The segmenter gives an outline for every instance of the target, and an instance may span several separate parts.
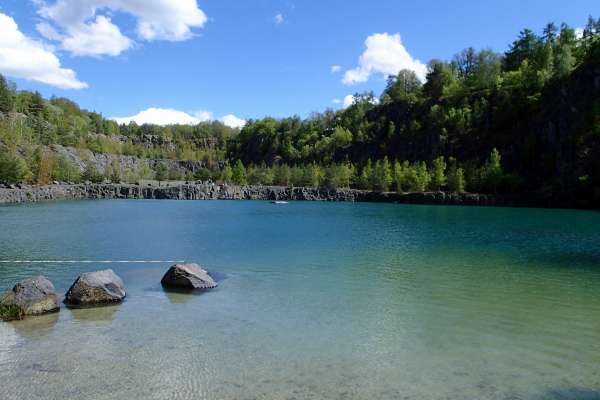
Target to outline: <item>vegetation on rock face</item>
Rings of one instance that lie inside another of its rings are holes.
[[[334,188],[351,186],[364,189],[409,191],[434,190],[496,192],[533,192],[584,199],[589,204],[600,200],[600,21],[590,17],[581,37],[567,25],[548,24],[539,35],[528,29],[523,30],[504,55],[488,50],[466,49],[449,61],[431,60],[425,82],[420,82],[413,72],[405,70],[390,78],[384,91],[377,99],[373,93],[356,94],[352,105],[340,111],[327,110],[303,120],[298,117],[252,120],[240,130],[229,128],[218,122],[204,123],[193,126],[118,125],[63,98],[44,99],[37,93],[18,91],[4,79],[0,80],[0,181],[46,183],[53,180],[69,181],[138,178],[142,173],[111,168],[110,173],[99,176],[91,170],[75,171],[66,160],[58,159],[43,146],[54,144],[89,149],[97,153],[112,153],[156,159],[205,160],[208,168],[183,171],[163,171],[160,163],[154,163],[155,170],[143,171],[144,177],[168,179],[210,179],[241,184],[270,184]]]
[[[0,304],[0,320],[7,321],[20,320],[24,318],[24,313],[22,309],[18,306],[13,304],[9,305]]]

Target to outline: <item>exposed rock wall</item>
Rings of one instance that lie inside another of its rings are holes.
[[[553,206],[536,199],[523,200],[511,197],[463,193],[426,192],[420,193],[371,192],[351,189],[330,190],[310,188],[294,188],[274,186],[238,186],[205,183],[173,186],[146,186],[123,184],[82,184],[72,185],[26,186],[7,188],[0,188],[0,203],[20,203],[53,200],[88,199],[156,199],[189,200],[293,200],[320,201],[375,202],[417,204],[468,205],[491,206]]]

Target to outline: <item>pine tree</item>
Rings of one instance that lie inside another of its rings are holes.
[[[232,171],[232,179],[235,184],[240,185],[247,185],[247,179],[246,170],[241,160],[239,159],[238,159],[235,164]]]

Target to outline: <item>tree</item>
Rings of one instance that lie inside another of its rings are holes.
[[[487,161],[483,168],[482,175],[485,187],[492,189],[496,193],[504,176],[501,164],[501,156],[499,152],[496,148],[493,148]]]
[[[387,86],[383,93],[382,98],[383,102],[394,102],[405,101],[413,104],[418,98],[418,93],[421,87],[421,82],[414,71],[406,69],[403,69],[395,76],[388,77]]]
[[[19,183],[23,181],[27,176],[29,172],[28,166],[22,158],[15,155],[9,154],[8,152],[0,151],[0,182],[3,182],[11,184]]]
[[[461,193],[465,191],[466,187],[466,183],[463,169],[454,167],[448,174],[448,186],[449,190],[454,192]]]
[[[445,173],[446,169],[446,163],[443,156],[440,156],[433,160],[432,182],[432,186],[435,190],[439,190],[446,185],[446,181],[447,181]]]
[[[156,165],[155,170],[155,178],[159,183],[159,187],[161,182],[167,180],[168,176],[168,169],[164,162],[160,162]]]
[[[422,192],[426,191],[430,184],[431,180],[431,176],[427,168],[427,164],[423,161],[418,164],[416,170],[416,174],[417,180],[418,190]]]
[[[373,188],[372,183],[372,178],[373,172],[372,163],[370,159],[368,159],[366,164],[364,165],[358,178],[358,182],[357,183],[359,188],[365,190],[370,190]]]
[[[290,168],[287,164],[283,164],[276,167],[274,173],[274,182],[276,185],[285,186],[289,186],[291,179],[291,172]]]
[[[372,174],[371,182],[371,186],[373,190],[388,191],[393,181],[392,173],[389,161],[385,156],[383,160],[378,160],[375,164]]]
[[[88,163],[82,175],[82,180],[87,181],[94,183],[100,183],[103,181],[103,177],[97,170],[92,163]],[[40,166],[40,170],[42,169]]]
[[[226,164],[221,173],[221,180],[226,183],[232,183],[233,171],[230,165],[228,164]]]
[[[10,112],[14,110],[15,102],[15,90],[10,85],[8,81],[0,73],[0,112],[5,113]]]
[[[247,179],[246,170],[241,160],[239,159],[238,159],[235,164],[232,171],[232,181],[237,185],[247,185]]]

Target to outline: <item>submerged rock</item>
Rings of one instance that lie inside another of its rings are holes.
[[[59,311],[59,305],[54,286],[48,279],[43,276],[25,279],[19,282],[9,291],[4,294],[0,299],[1,314],[0,317],[4,319],[18,319],[28,315],[37,315]]]
[[[86,306],[115,303],[120,302],[125,298],[126,294],[123,282],[120,277],[115,274],[112,269],[84,273],[80,275],[67,292],[65,299],[66,304],[78,306]]]
[[[203,269],[197,264],[176,264],[171,266],[162,279],[161,282],[164,286],[168,286],[192,289],[208,289],[216,287],[217,283],[213,279],[208,272]]]

